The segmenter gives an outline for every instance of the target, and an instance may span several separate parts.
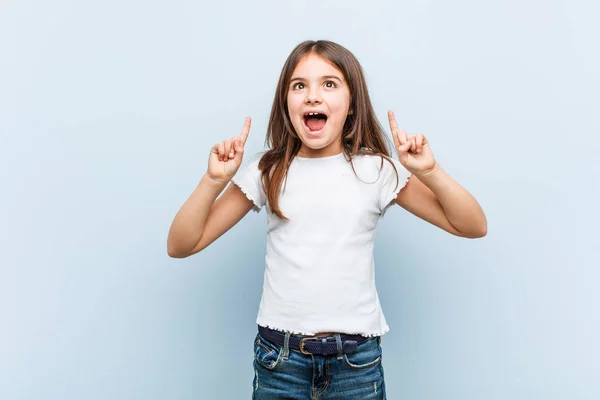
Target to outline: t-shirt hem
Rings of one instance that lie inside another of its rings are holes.
[[[268,324],[262,323],[257,320],[257,324],[262,327],[271,329],[279,331],[284,333],[288,333],[296,335],[311,336],[316,334],[316,331],[289,330],[288,330]],[[389,327],[385,327],[381,332],[373,332],[369,333],[361,332],[339,332],[341,333],[351,335],[360,335],[366,337],[377,337],[382,336],[389,331]]]
[[[403,178],[399,172],[398,176],[399,180],[398,179],[398,184],[394,191],[390,192],[388,196],[384,202],[385,206],[381,212],[381,217],[383,217],[390,206],[394,204],[394,200],[395,200],[399,192],[407,185],[412,174],[409,171]]]
[[[249,193],[247,189],[246,189],[235,177],[231,179],[232,184],[233,183],[240,188],[240,189],[253,204],[253,206],[252,210],[257,213],[261,211],[261,206],[258,202],[256,198],[256,197]]]

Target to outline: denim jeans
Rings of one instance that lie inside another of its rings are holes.
[[[382,360],[381,337],[373,337],[359,344],[357,351],[351,354],[317,355],[309,355],[287,348],[286,344],[278,346],[265,339],[258,333],[254,342],[254,361],[253,400],[344,400],[348,399],[359,400],[386,400]]]

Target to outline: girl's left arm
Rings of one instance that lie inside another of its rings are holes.
[[[487,235],[487,222],[484,212],[474,197],[451,177],[436,163],[432,170],[424,174],[417,175],[413,174],[406,185],[397,196],[395,202],[416,216],[454,235],[469,238],[478,238]]]
[[[484,237],[487,233],[487,221],[482,209],[473,196],[446,173],[435,160],[429,143],[424,135],[408,136],[404,130],[398,128],[393,112],[389,111],[388,115],[393,138],[400,162],[412,175],[407,184],[399,193],[396,198],[396,203],[415,215],[455,235],[464,237],[473,238]]]

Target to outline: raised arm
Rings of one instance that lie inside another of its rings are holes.
[[[388,115],[395,146],[401,163],[413,174],[408,183],[400,192],[396,199],[396,203],[420,218],[457,236],[472,238],[478,238],[487,235],[487,222],[484,212],[474,197],[439,166],[435,160],[427,139],[423,135],[409,136],[397,126],[394,115],[390,110]]]
[[[167,241],[167,250],[169,257],[182,258],[195,254],[205,248],[241,220],[252,208],[253,204],[236,185],[231,184],[221,197],[216,199],[233,177],[242,163],[245,142],[248,136],[251,121],[248,116],[240,135],[224,141],[213,146],[210,153],[207,171],[202,178],[199,184],[177,213],[171,225]]]

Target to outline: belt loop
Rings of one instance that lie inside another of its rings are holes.
[[[337,348],[337,360],[342,360],[343,356],[343,348],[342,346],[341,337],[339,333],[336,333],[335,336]]]
[[[284,339],[283,354],[283,360],[288,360],[289,356],[289,341],[291,333],[287,332],[286,331]]]
[[[328,338],[324,337],[321,339],[322,347],[322,353],[324,356],[328,355],[327,352],[327,339]]]

